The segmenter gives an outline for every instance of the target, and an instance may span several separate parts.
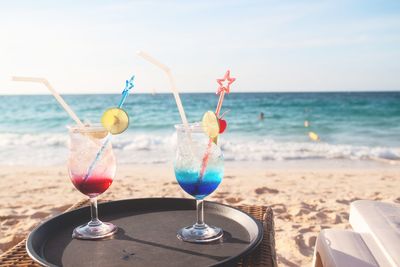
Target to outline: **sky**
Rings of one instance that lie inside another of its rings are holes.
[[[10,81],[12,75],[45,77],[61,93],[120,93],[126,79],[136,74],[136,92],[169,92],[170,88],[167,77],[157,68],[137,56],[136,52],[142,49],[170,67],[180,92],[214,92],[217,88],[216,79],[222,77],[227,69],[231,69],[231,75],[237,79],[231,90],[238,92],[323,91],[367,91],[400,90],[400,0],[369,0],[299,1],[270,0],[254,1],[250,0],[158,1],[126,1],[120,0],[100,1],[28,1],[0,1],[0,94],[38,94],[47,93],[45,87],[35,84]]]

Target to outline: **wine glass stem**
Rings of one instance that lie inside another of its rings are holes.
[[[90,198],[91,208],[91,221],[87,224],[90,226],[97,226],[101,224],[101,222],[98,218],[98,212],[97,201],[97,197],[92,197]]]
[[[197,219],[196,226],[199,227],[204,227],[204,204],[203,200],[197,200],[196,198]]]

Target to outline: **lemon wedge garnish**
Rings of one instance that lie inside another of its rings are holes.
[[[102,139],[107,136],[108,132],[108,131],[104,129],[104,131],[89,132],[85,134],[93,138],[98,139]]]
[[[202,125],[203,131],[211,138],[215,140],[219,133],[219,124],[218,119],[215,113],[211,111],[207,111],[203,116],[202,121]]]
[[[101,122],[104,128],[105,128],[112,134],[119,134],[123,132],[128,128],[129,124],[129,117],[127,113],[123,109],[119,108],[110,108],[105,111],[101,119]]]

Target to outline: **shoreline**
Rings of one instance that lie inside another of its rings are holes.
[[[313,249],[317,235],[322,228],[348,228],[349,203],[358,199],[369,199],[400,203],[400,194],[394,185],[400,183],[400,166],[383,163],[371,163],[348,161],[314,161],[307,162],[303,161],[268,162],[225,162],[225,175],[221,185],[206,200],[219,202],[230,205],[268,205],[273,208],[275,224],[277,256],[280,266],[302,266],[311,264]],[[66,165],[50,166],[0,166],[0,179],[3,185],[0,190],[0,253],[10,248],[24,238],[32,228],[48,216],[54,216],[86,197],[74,188],[68,177]],[[139,164],[119,165],[115,180],[109,189],[98,198],[112,200],[149,197],[177,197],[192,198],[180,188],[175,179],[172,163],[166,164]]]
[[[294,159],[292,160],[276,160],[254,161],[247,160],[237,161],[225,160],[225,169],[234,169],[238,166],[240,167],[247,166],[252,167],[257,169],[266,167],[272,170],[290,169],[295,170],[334,169],[334,170],[341,169],[357,170],[362,169],[374,169],[378,170],[380,169],[384,170],[389,169],[400,169],[400,161],[379,159],[365,159],[367,160],[351,159]],[[24,168],[37,169],[42,169],[67,168],[66,164],[51,164],[47,165],[37,164],[0,164],[0,168],[5,169]],[[173,166],[173,161],[168,161],[166,162],[151,162],[145,163],[141,162],[137,163],[117,163],[117,169],[132,166],[144,167],[149,165],[163,167]],[[172,170],[172,176],[173,174],[173,168]]]

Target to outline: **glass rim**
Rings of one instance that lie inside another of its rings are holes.
[[[100,132],[107,131],[103,126],[101,123],[94,123],[90,124],[86,124],[82,126],[80,125],[75,124],[73,125],[67,125],[66,128],[71,132],[81,132],[85,133],[92,132]]]
[[[202,127],[201,122],[196,122],[192,123],[188,123],[188,128],[189,126],[190,131],[195,132],[203,132],[203,131]],[[186,126],[182,123],[180,124],[175,124],[174,126],[177,131],[184,131],[186,130]]]

